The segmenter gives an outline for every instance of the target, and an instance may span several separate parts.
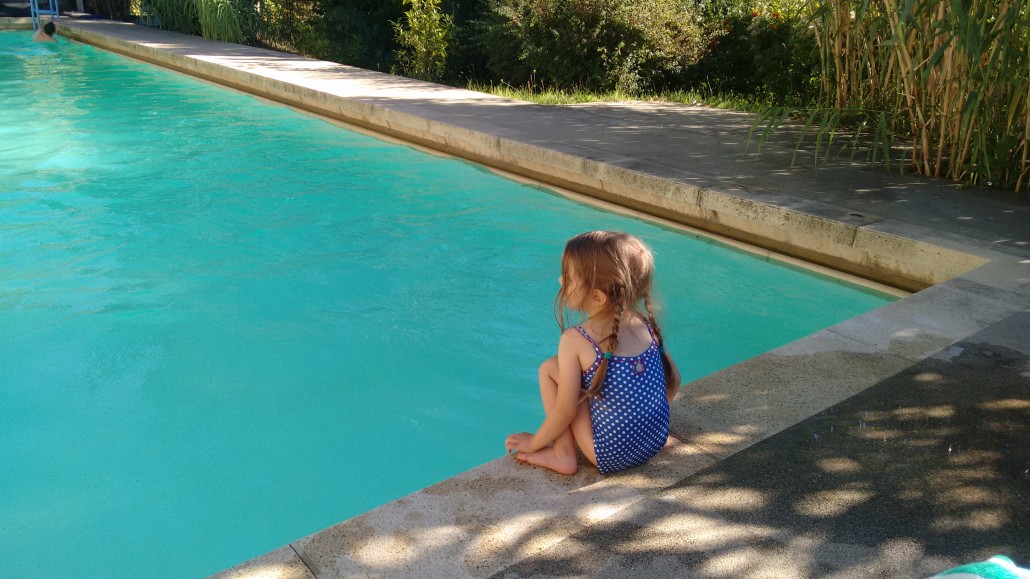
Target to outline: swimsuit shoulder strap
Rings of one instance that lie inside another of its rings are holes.
[[[578,330],[581,335],[590,342],[595,351],[600,355],[601,351],[598,345],[582,327],[583,326],[575,326],[575,329]]]
[[[660,352],[664,354],[664,345],[659,343],[653,327],[650,322],[645,320],[645,324],[652,339],[652,343]]]
[[[652,339],[652,341],[657,343],[657,337],[652,326],[649,322],[645,320],[644,322],[647,329]]]

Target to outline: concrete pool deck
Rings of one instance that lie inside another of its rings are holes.
[[[646,466],[603,479],[589,467],[572,477],[561,477],[503,457],[227,570],[224,577],[485,576],[923,577],[957,564],[1001,553],[1030,564],[1030,248],[1030,205],[1004,192],[956,188],[952,183],[890,173],[835,159],[815,171],[809,151],[791,169],[792,140],[773,138],[758,157],[742,149],[751,121],[745,114],[682,105],[638,103],[545,107],[268,51],[110,22],[61,20],[60,34],[619,205],[919,292],[685,386],[673,406],[674,444]]]

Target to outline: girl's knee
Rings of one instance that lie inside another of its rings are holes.
[[[542,380],[546,378],[549,378],[556,381],[556,379],[558,372],[558,367],[557,356],[552,356],[544,361],[539,368],[539,378]]]

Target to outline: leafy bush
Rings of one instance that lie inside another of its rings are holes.
[[[305,54],[318,58],[379,71],[389,71],[395,65],[395,52],[398,47],[395,40],[392,24],[403,16],[403,0],[318,0],[317,17],[310,22],[310,27],[300,44]]]
[[[736,2],[730,1],[706,3],[702,23],[709,44],[698,64],[690,69],[684,79],[687,84],[705,87],[714,93],[732,93],[757,97],[777,103],[804,104],[815,101],[818,95],[819,55],[815,36],[809,25],[810,20],[800,2],[787,0],[775,3]]]
[[[404,0],[405,5],[411,6],[405,13],[403,20],[394,23],[397,41],[401,48],[397,52],[397,60],[407,76],[432,81],[440,80],[445,70],[449,44],[453,36],[454,26],[451,16],[441,13],[438,0]]]
[[[364,28],[362,24],[364,15],[349,7],[336,5],[337,6],[322,6],[325,12],[315,11],[310,17],[294,22],[292,29],[292,39],[297,52],[313,58],[347,64],[365,68],[382,70],[382,59],[374,56],[376,45],[367,35],[374,32],[374,28]],[[392,57],[386,65],[392,64]]]
[[[813,102],[818,96],[818,81],[819,59],[815,35],[810,29],[807,15],[797,13],[785,14],[775,11],[761,12],[754,17],[749,28],[750,44],[754,74],[758,80],[761,92],[776,102],[787,103]]]
[[[477,44],[481,46],[491,74],[511,84],[535,84],[563,88],[582,88],[592,90],[618,90],[632,94],[652,87],[696,61],[700,54],[701,34],[692,10],[681,0],[493,0],[484,19],[478,23]]]
[[[258,9],[260,20],[258,41],[260,45],[289,52],[297,52],[296,43],[297,31],[300,26],[305,25],[314,17],[310,2],[297,2],[293,0],[259,0]]]
[[[89,12],[101,15],[107,18],[115,20],[122,20],[128,17],[130,14],[130,0],[89,0],[84,3],[84,8]],[[59,3],[62,11],[74,9],[66,4],[65,0]]]
[[[443,0],[441,4],[443,12],[451,16],[454,24],[453,36],[448,50],[447,67],[444,77],[457,85],[465,85],[468,81],[487,76],[486,61],[475,41],[475,35],[477,31],[476,22],[486,11],[488,0]]]

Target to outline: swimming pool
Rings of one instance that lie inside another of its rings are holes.
[[[550,314],[564,239],[586,229],[615,228],[639,234],[655,248],[669,340],[688,381],[880,305],[890,299],[675,231],[568,201],[545,190],[510,182],[476,166],[360,135],[282,107],[79,45],[35,46],[20,32],[0,34],[0,383],[0,575],[196,575],[216,571],[499,456],[506,433],[535,427],[541,416],[535,382],[536,364],[554,351],[558,333]]]

